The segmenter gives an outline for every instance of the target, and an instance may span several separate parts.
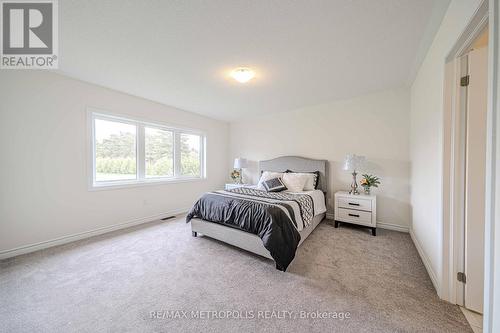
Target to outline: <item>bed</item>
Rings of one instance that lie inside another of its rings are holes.
[[[264,171],[282,172],[289,170],[296,172],[318,172],[317,185],[315,190],[294,193],[284,192],[272,193],[249,187],[238,188],[226,191],[215,191],[205,193],[193,206],[187,216],[186,221],[190,222],[193,236],[200,234],[216,239],[275,261],[277,269],[285,271],[293,259],[298,248],[324,218],[326,214],[325,200],[327,189],[327,161],[293,156],[285,156],[259,162],[259,175]]]

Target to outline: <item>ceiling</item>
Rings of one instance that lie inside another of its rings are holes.
[[[289,0],[187,0],[183,1],[59,0],[60,73],[79,79],[221,120],[231,121],[274,112],[281,112],[356,96],[375,91],[403,86],[410,83],[430,44],[450,0]],[[248,66],[256,71],[256,78],[246,84],[240,84],[229,78],[228,73],[237,66]]]

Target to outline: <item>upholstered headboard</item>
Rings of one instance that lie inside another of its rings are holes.
[[[325,160],[318,160],[295,156],[282,156],[271,160],[259,161],[259,176],[262,171],[268,171],[283,172],[288,169],[297,172],[310,172],[319,171],[320,174],[318,188],[326,194],[328,182],[327,178],[328,172],[328,162]]]

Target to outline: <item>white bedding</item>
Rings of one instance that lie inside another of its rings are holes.
[[[314,215],[316,216],[318,215],[326,212],[326,208],[325,199],[324,193],[320,190],[310,190],[312,191],[291,192],[287,191],[285,192],[300,194],[307,194],[311,196],[313,200],[314,206]]]

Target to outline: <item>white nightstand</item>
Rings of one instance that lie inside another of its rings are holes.
[[[229,190],[241,187],[250,187],[254,185],[250,184],[242,184],[230,183],[226,183],[225,186],[225,190]]]
[[[350,223],[368,227],[372,229],[372,235],[376,236],[376,195],[366,195],[362,194],[358,195],[352,195],[347,192],[341,191],[335,193],[335,228],[337,228],[340,222]]]

